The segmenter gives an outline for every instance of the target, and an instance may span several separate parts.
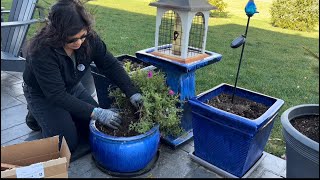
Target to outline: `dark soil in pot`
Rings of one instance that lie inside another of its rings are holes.
[[[261,116],[263,113],[267,111],[269,107],[264,105],[265,104],[258,103],[235,95],[234,97],[234,101],[232,104],[232,95],[230,94],[223,93],[206,102],[207,104],[225,111],[244,117],[253,120]]]
[[[302,116],[294,118],[290,121],[291,125],[297,130],[304,135],[313,140],[319,143],[319,115],[304,115],[306,116]]]
[[[119,129],[115,130],[106,126],[105,126],[98,121],[96,121],[96,124],[95,124],[98,130],[103,133],[113,136],[120,137],[128,137],[133,136],[141,134],[140,133],[133,131],[129,131],[129,126],[131,123],[132,122],[137,122],[138,120],[138,115],[133,111],[135,110],[122,110],[124,111],[120,112],[120,115],[122,119],[121,127]]]

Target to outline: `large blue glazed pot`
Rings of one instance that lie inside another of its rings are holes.
[[[192,98],[188,101],[191,107],[192,115],[192,120],[194,140],[194,155],[219,168],[238,177],[242,177],[259,159],[262,155],[265,146],[267,142],[276,116],[284,103],[283,100],[238,87],[235,95],[263,104],[269,107],[269,108],[266,112],[256,119],[252,120],[225,111],[206,104],[207,101],[222,93],[232,94],[233,90],[233,86],[224,83],[215,87]]]
[[[129,173],[136,172],[146,167],[156,154],[159,146],[160,136],[159,125],[157,125],[150,130],[144,134],[139,135],[130,137],[119,137],[111,136],[101,132],[96,128],[95,124],[96,120],[91,120],[90,125],[90,143],[93,157],[98,164],[107,170],[120,173]]]

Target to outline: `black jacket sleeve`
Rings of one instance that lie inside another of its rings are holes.
[[[54,54],[51,53],[44,55],[31,60],[31,65],[33,69],[34,75],[45,97],[51,102],[59,106],[68,111],[72,114],[81,117],[85,118],[89,118],[94,108],[94,106],[75,97],[67,93],[64,82],[59,69],[59,63],[57,62],[57,58]]]
[[[133,84],[130,78],[119,61],[108,51],[104,42],[97,36],[94,40],[93,50],[93,54],[92,59],[97,66],[98,70],[115,84],[125,93],[127,97],[131,97],[134,94],[138,92],[138,90]]]

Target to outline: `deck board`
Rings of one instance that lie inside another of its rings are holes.
[[[1,121],[1,131],[6,129],[11,128],[14,126],[19,125],[25,122],[25,118],[20,114],[27,114],[27,107],[25,104],[21,104],[19,105],[18,105],[13,108],[8,108],[4,110],[1,111],[1,119],[3,119],[3,121]]]
[[[5,130],[1,130],[1,145],[8,142],[18,138],[20,138],[31,133],[33,131],[25,124],[27,123],[23,123],[18,125],[17,125],[11,128]]]
[[[3,110],[9,108],[14,107],[18,105],[23,104],[22,102],[11,96],[6,92],[1,92],[1,110]]]
[[[42,138],[42,136],[40,132],[36,132],[32,131],[32,132],[25,135],[12,140],[5,143],[1,144],[1,146],[6,146],[20,143],[24,142],[29,141],[40,139]]]

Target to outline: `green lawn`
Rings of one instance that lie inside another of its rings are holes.
[[[302,32],[282,29],[271,26],[269,8],[271,4],[271,0],[255,0],[259,13],[254,15],[251,19],[247,39],[247,43],[244,54],[238,86],[282,99],[285,103],[275,121],[273,130],[265,151],[281,157],[285,152],[285,144],[282,135],[280,116],[285,110],[292,106],[307,103],[319,103],[319,60],[314,59],[306,53],[302,46],[309,48],[315,53],[319,53],[319,29],[317,28],[312,32]],[[105,41],[110,50],[114,55],[127,54],[135,55],[136,51],[154,46],[155,19],[156,7],[147,6],[151,0],[95,0],[86,5],[91,11],[95,12],[95,28]],[[221,83],[225,83],[234,84],[241,48],[235,49],[230,49],[230,44],[233,39],[244,33],[247,20],[247,17],[244,12],[244,8],[247,1],[239,0],[227,1],[228,5],[227,11],[229,15],[228,18],[210,18],[206,50],[213,51],[222,54],[223,58],[220,62],[210,65],[196,71],[196,92],[197,94],[213,87]],[[2,0],[2,6],[10,7],[10,0]],[[30,31],[28,38],[35,32],[35,26]],[[46,0],[50,2],[55,2],[52,0]]]

